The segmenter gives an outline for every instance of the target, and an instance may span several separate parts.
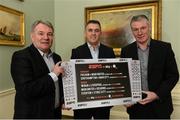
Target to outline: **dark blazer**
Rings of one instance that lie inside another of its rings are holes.
[[[172,113],[173,109],[172,102],[171,91],[174,87],[178,81],[179,77],[179,73],[178,70],[173,51],[170,44],[165,42],[151,39],[150,44],[149,54],[148,65],[148,81],[149,91],[153,91],[154,92],[159,96],[159,100],[155,100],[154,102],[150,103],[149,103],[151,107],[152,110],[155,111],[158,116],[169,115]],[[137,44],[135,42],[123,48],[121,52],[121,57],[126,58],[132,58],[136,60],[138,60]],[[132,107],[128,108],[128,112],[132,112]]]
[[[92,59],[91,53],[88,47],[87,43],[84,44],[80,46],[75,49],[72,49],[72,52],[71,59]],[[98,58],[115,58],[114,52],[113,52],[112,48],[106,46],[102,44],[100,44],[99,50],[99,54]]]
[[[54,118],[55,102],[55,85],[53,79],[52,79],[49,74],[48,76],[49,70],[43,58],[40,54],[38,50],[32,45],[22,50],[15,52],[12,57],[11,68],[11,73],[13,80],[15,84],[16,93],[15,97],[14,118]],[[61,77],[59,77],[59,79],[60,99],[64,98],[63,97],[63,94]],[[61,61],[61,57],[53,52],[53,59],[55,64],[59,61]]]
[[[95,119],[109,119],[110,109],[112,107],[102,107],[100,108],[94,108],[78,110],[74,110],[74,118],[77,119],[91,119],[92,115],[94,118]],[[92,56],[88,46],[86,42],[85,44],[84,44],[80,46],[75,49],[72,49],[72,52],[71,59],[92,59]],[[110,48],[102,44],[100,44],[99,50],[99,54],[98,58],[115,58],[115,55],[112,48]]]

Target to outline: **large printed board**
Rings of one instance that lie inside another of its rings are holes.
[[[64,62],[60,65],[64,67],[65,73],[63,76],[63,86],[64,94],[65,106],[74,109],[80,109],[98,107],[110,106],[128,104],[135,102],[141,99],[142,99],[141,92],[141,83],[140,66],[140,62],[137,60],[133,60],[129,58],[117,58],[113,59],[77,59],[71,60],[67,62]]]

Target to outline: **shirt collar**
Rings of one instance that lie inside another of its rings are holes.
[[[96,47],[97,48],[93,48],[93,47],[88,41],[87,44],[90,49],[93,49],[97,50],[100,46],[100,41],[98,44]]]
[[[147,43],[147,48],[149,48],[150,44],[150,38]],[[140,49],[141,49],[138,44],[137,43],[137,47]]]
[[[50,52],[48,54],[43,52],[39,49],[37,49],[41,55],[42,56],[51,57],[53,53],[50,49]]]

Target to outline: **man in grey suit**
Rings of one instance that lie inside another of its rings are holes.
[[[32,26],[31,35],[32,44],[26,48],[22,50],[14,52],[12,57],[11,68],[11,73],[13,80],[15,84],[16,93],[15,97],[14,118],[17,119],[23,118],[24,119],[50,119],[61,118],[61,105],[63,101],[63,93],[61,77],[61,73],[63,73],[63,69],[60,66],[61,57],[55,53],[53,53],[50,49],[52,45],[54,36],[54,29],[51,23],[47,21],[38,20],[34,22]]]
[[[107,58],[115,58],[115,56],[112,48],[106,46],[100,43],[101,27],[99,21],[95,20],[91,20],[87,22],[85,30],[86,43],[85,43],[74,49],[72,51],[71,59],[90,59]],[[74,118],[77,119],[91,119],[92,117],[95,119],[109,119],[110,113],[110,111],[111,107],[99,107],[97,108],[92,108],[86,109],[74,110]]]
[[[172,99],[171,95],[171,91],[174,87],[178,81],[179,77],[179,74],[173,51],[170,44],[162,41],[157,40],[153,40],[151,37],[151,27],[149,19],[144,15],[138,15],[133,17],[130,24],[132,32],[136,40],[136,41],[129,45],[123,48],[122,49],[121,53],[121,57],[126,58],[131,58],[136,60],[140,60],[141,65],[142,85],[143,94],[144,98],[137,103],[136,104],[126,105],[128,114],[129,114],[130,119],[170,119],[170,116],[173,111]]]

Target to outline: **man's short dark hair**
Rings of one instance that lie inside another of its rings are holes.
[[[101,25],[99,21],[97,20],[89,20],[86,25],[87,28],[87,25],[92,24],[90,23],[94,24],[98,24],[100,27],[101,30]]]
[[[132,17],[130,24],[131,26],[132,22],[141,20],[142,19],[147,19],[145,20],[149,21],[149,19],[146,15],[142,14],[141,15],[137,15]]]

